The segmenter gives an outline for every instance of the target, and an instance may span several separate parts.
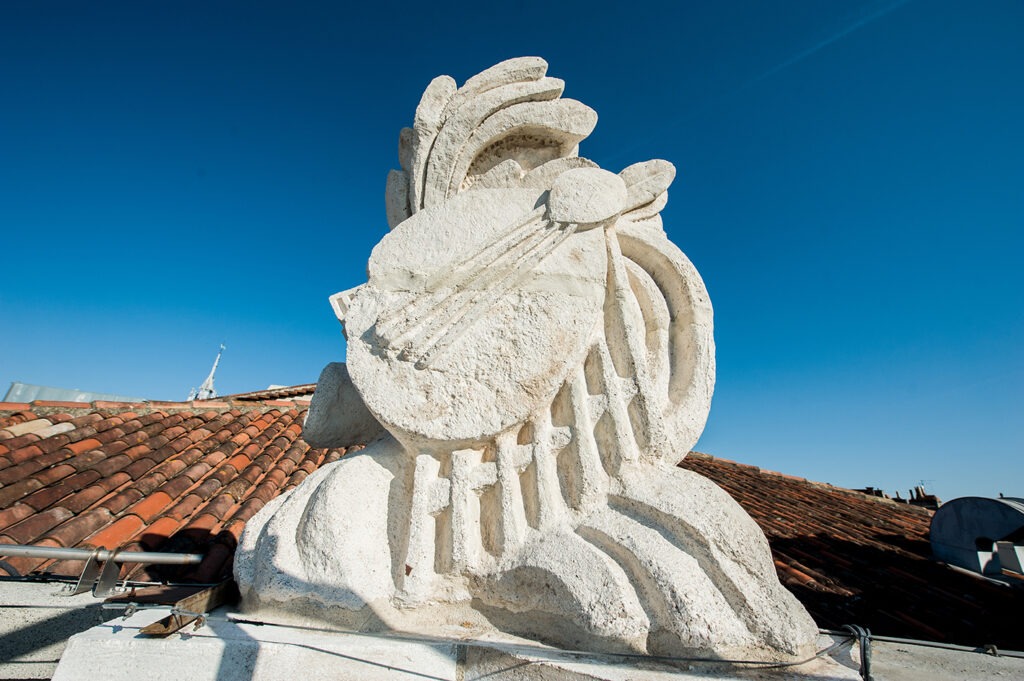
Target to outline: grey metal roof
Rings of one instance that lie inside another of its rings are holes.
[[[126,396],[121,395],[35,385],[13,381],[10,386],[3,401],[8,402],[31,402],[37,400],[79,402],[87,403],[95,401],[132,402],[144,402],[145,398]]]

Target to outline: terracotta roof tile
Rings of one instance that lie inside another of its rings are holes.
[[[41,511],[49,507],[58,501],[68,496],[74,491],[72,487],[66,484],[62,481],[61,483],[44,487],[23,498],[22,503],[32,508],[36,511]]]
[[[129,482],[132,478],[122,471],[120,471],[110,476],[99,478],[96,484],[108,492],[110,492]]]
[[[118,514],[130,506],[144,497],[144,493],[133,487],[129,487],[103,500],[99,503],[99,507],[105,508],[114,514]]]
[[[210,547],[205,556],[203,561],[198,567],[194,574],[196,581],[203,582],[210,582],[218,579],[221,574],[230,573],[229,565],[234,553],[234,546],[230,547],[218,542],[214,542]]]
[[[163,514],[180,521],[184,521],[188,519],[199,506],[203,502],[202,498],[195,494],[189,494],[184,497]]]
[[[110,549],[117,548],[125,544],[134,536],[145,528],[145,522],[138,516],[131,514],[122,517],[90,537],[85,542],[90,545],[102,547]]]
[[[65,449],[69,450],[72,454],[81,454],[87,451],[101,446],[102,442],[94,437],[89,437],[77,441],[73,441],[66,445]],[[69,431],[72,435],[77,431]]]
[[[0,510],[0,528],[5,528],[18,522],[26,518],[36,512],[36,509],[24,503],[17,503]]]
[[[193,517],[190,521],[186,523],[181,532],[194,534],[198,533],[201,538],[209,537],[213,530],[219,527],[221,520],[214,515],[209,513],[202,513]]]
[[[51,421],[41,418],[27,419],[16,423],[9,424],[0,430],[0,440],[5,440],[15,438],[29,434],[33,434],[37,431],[53,425]]]
[[[17,523],[8,527],[3,531],[3,535],[10,539],[10,543],[21,544],[31,544],[47,532],[72,516],[71,512],[66,509],[58,507],[40,513],[36,513]]]
[[[203,552],[207,556],[199,567],[175,573],[210,582],[230,575],[232,553],[246,522],[282,491],[295,487],[313,471],[342,457],[344,449],[314,450],[300,438],[306,405],[275,401],[280,395],[195,403],[99,403],[62,407],[47,403],[0,408],[0,430],[8,433],[0,442],[0,542],[29,541],[55,546],[139,546],[151,550]],[[861,623],[881,634],[930,638],[966,644],[992,643],[1009,648],[1024,649],[1024,635],[1008,618],[1024,609],[1020,592],[959,573],[931,560],[927,534],[931,514],[926,510],[694,453],[680,464],[717,482],[746,509],[769,537],[780,579],[805,603],[821,626]],[[19,559],[17,569],[73,570],[81,565]],[[153,566],[131,573],[150,577],[173,574]],[[36,421],[35,431],[13,436],[9,429]]]
[[[236,513],[234,517],[223,525],[222,534],[227,534],[231,536],[236,546],[238,541],[239,541],[246,522],[251,516],[243,518]],[[256,510],[252,513],[255,514]]]
[[[270,480],[266,480],[255,487],[248,496],[251,498],[267,503],[277,496],[280,492],[281,486]]]
[[[237,512],[231,518],[232,521],[238,520],[247,521],[264,507],[266,502],[254,497],[252,497],[241,503]]]
[[[44,559],[17,557],[9,557],[4,560],[21,574],[27,574],[48,561]],[[59,548],[59,545],[47,539],[43,539],[34,543],[35,545],[46,547]],[[0,543],[13,543],[5,540],[0,534]]]
[[[1024,607],[1024,588],[1010,588],[959,572],[932,560],[928,536],[932,511],[695,453],[687,457],[679,466],[701,473],[721,486],[755,519],[769,539],[781,581],[803,602],[820,626],[833,629],[849,623],[863,624],[878,634],[952,642],[967,645],[995,644],[1010,649],[1024,649],[1024,632],[1015,623]]]
[[[79,472],[65,479],[62,484],[67,486],[73,490],[82,490],[98,480],[103,476],[96,470],[87,469]]]
[[[267,403],[271,401],[281,401],[281,405],[274,404],[271,406],[292,406],[291,402],[283,401],[290,398],[295,399],[310,399],[315,389],[316,383],[278,388],[269,388],[264,390],[238,394],[217,398],[224,400],[230,399],[241,401],[257,401]],[[197,406],[205,403],[197,402]]]
[[[68,432],[74,429],[74,425],[66,422],[57,422],[50,426],[34,432],[34,434],[41,439],[43,439],[66,432]],[[55,421],[52,417],[48,420]]]
[[[32,444],[8,451],[0,459],[4,463],[0,464],[0,469],[23,462],[43,454],[43,450],[36,444]]]
[[[165,516],[157,519],[144,530],[140,535],[140,539],[141,543],[151,550],[155,550],[161,547],[177,530],[182,524],[180,520]]]
[[[4,508],[10,505],[44,486],[43,482],[34,478],[21,479],[16,482],[0,487],[0,508]]]
[[[131,458],[124,454],[120,454],[112,457],[103,458],[96,462],[89,465],[88,469],[97,471],[103,477],[110,476],[117,472],[121,471],[132,462]]]
[[[114,517],[106,508],[101,508],[77,515],[48,532],[45,538],[52,540],[65,547],[73,547],[81,543],[87,537],[97,532],[112,521]]]
[[[173,499],[178,499],[187,491],[192,488],[195,484],[191,479],[182,476],[173,477],[159,487],[158,490],[167,494]]]
[[[209,499],[219,492],[223,485],[219,480],[211,476],[203,480],[192,492],[203,499]]]
[[[80,513],[90,508],[110,492],[102,484],[98,483],[87,486],[61,502],[62,506],[69,509],[74,513]]]
[[[145,521],[149,522],[159,515],[164,509],[170,505],[173,500],[167,493],[159,491],[151,493],[140,500],[125,511],[137,515]]]
[[[21,436],[6,439],[1,442],[7,451],[13,451],[40,441],[39,436],[33,433],[29,433]]]

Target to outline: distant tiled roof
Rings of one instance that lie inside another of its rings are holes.
[[[283,399],[294,399],[302,401],[307,401],[311,398],[316,386],[315,382],[312,384],[306,384],[274,388],[270,388],[263,390],[237,394],[221,397],[216,399],[223,400],[252,401],[259,401]]]
[[[1006,649],[1024,650],[1024,629],[1020,625],[1024,604],[1024,579],[1016,587],[997,583],[931,560],[929,531],[933,511],[692,452],[680,465],[712,479],[740,503],[767,535],[780,579],[809,610],[820,627],[837,628],[845,624],[861,624],[878,634],[979,646],[991,643]]]
[[[209,582],[229,576],[234,548],[245,522],[276,495],[295,486],[318,467],[341,457],[343,449],[313,449],[301,439],[301,426],[312,384],[187,403],[34,402],[30,404],[0,403],[0,543],[84,546],[206,553],[204,563],[172,578]],[[781,581],[806,605],[820,626],[833,629],[849,622],[870,627],[874,633],[971,645],[994,644],[1003,648],[1024,650],[1024,632],[1018,624],[1024,608],[1024,587],[1009,587],[931,561],[928,534],[931,511],[692,452],[680,465],[716,481],[745,508],[767,534]],[[22,574],[34,570],[77,576],[82,564],[7,558]],[[125,567],[122,577],[143,581],[170,576],[158,568]]]
[[[0,543],[31,544],[55,547],[96,547],[206,553],[203,564],[178,577],[206,583],[230,576],[233,552],[245,522],[276,495],[295,486],[318,467],[342,456],[344,449],[313,449],[300,438],[306,405],[285,400],[262,401],[204,401],[188,403],[0,403]],[[82,564],[10,557],[6,560],[22,573],[40,569],[57,574],[78,575]],[[122,577],[140,580],[159,578],[158,568],[125,566]]]

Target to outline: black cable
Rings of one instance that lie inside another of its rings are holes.
[[[851,633],[856,637],[860,648],[860,675],[864,681],[874,681],[871,672],[871,637],[870,630],[858,625],[847,624],[849,625],[843,625],[842,629]]]

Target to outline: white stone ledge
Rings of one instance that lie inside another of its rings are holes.
[[[698,664],[676,667],[661,663],[591,655],[576,655],[517,640],[478,642],[426,642],[363,634],[351,634],[292,627],[248,624],[228,621],[223,611],[216,612],[206,626],[194,631],[191,626],[165,639],[142,637],[139,630],[169,613],[163,609],[139,611],[126,620],[116,619],[72,637],[52,680],[104,679],[110,681],[167,680],[212,681],[249,681],[293,678],[308,681],[323,679],[382,680],[386,679],[501,680],[572,679],[657,681],[722,679],[732,681],[760,679],[831,681],[854,681],[860,678],[857,672],[829,658],[786,670],[760,670],[720,671]]]

